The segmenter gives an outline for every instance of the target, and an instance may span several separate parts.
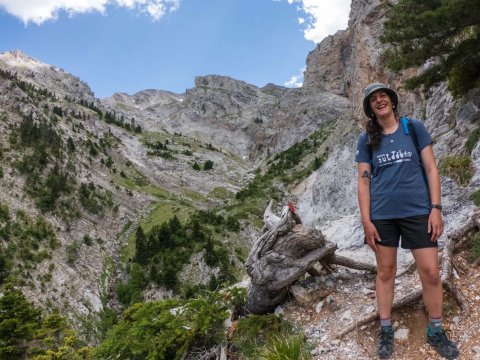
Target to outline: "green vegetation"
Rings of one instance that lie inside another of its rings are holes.
[[[209,292],[198,298],[186,300],[168,300],[135,304],[125,311],[122,320],[112,328],[104,342],[94,351],[95,359],[164,359],[179,360],[186,352],[201,349],[208,349],[220,343],[225,336],[223,323],[228,316],[227,310],[244,296],[243,292],[233,291],[229,293]]]
[[[308,138],[300,142],[295,144],[283,152],[278,154],[271,160],[267,163],[267,167],[263,171],[258,169],[252,182],[236,194],[236,202],[227,206],[226,211],[233,217],[240,219],[253,218],[259,228],[263,225],[261,220],[265,206],[269,199],[280,200],[284,195],[286,191],[287,185],[296,183],[305,178],[320,167],[328,156],[328,147],[321,150],[323,143],[331,133],[335,124],[333,121],[325,124]]]
[[[209,170],[213,169],[214,163],[214,162],[210,160],[206,160],[203,166],[203,170]]]
[[[448,176],[455,180],[460,186],[467,186],[472,176],[472,162],[470,156],[451,156],[441,159],[439,164],[439,168],[442,175]]]
[[[0,203],[0,240],[4,243],[0,245],[0,285],[8,276],[19,277],[20,279],[27,279],[29,275],[28,271],[44,260],[51,258],[49,250],[56,249],[59,244],[52,226],[41,216],[36,219],[32,219],[22,212],[18,211],[15,217],[11,216],[8,206]],[[20,262],[21,266],[17,266]]]
[[[479,207],[480,207],[480,190],[476,190],[476,191],[472,193],[470,197],[473,201],[476,206]]]
[[[145,142],[145,144],[148,148],[152,149],[147,152],[148,155],[159,156],[165,159],[170,160],[175,160],[176,158],[172,154],[173,151],[169,148],[169,141],[165,140],[164,144],[160,141],[158,141],[153,143],[148,141]]]
[[[233,193],[227,189],[223,187],[216,187],[206,196],[209,198],[215,198],[225,200],[227,200],[233,197]]]
[[[306,360],[310,359],[309,351],[306,345],[304,336],[296,331],[292,324],[277,315],[272,314],[270,315],[249,315],[238,320],[237,327],[232,340],[233,349],[239,356],[239,360],[255,360],[259,359],[270,360]]]
[[[182,222],[186,221],[190,215],[190,212],[193,211],[190,207],[183,204],[180,204],[174,201],[167,200],[157,204],[146,218],[141,221],[140,225],[145,233],[148,233],[154,226],[162,224],[171,220],[175,215]],[[135,233],[132,233],[128,239],[128,243],[124,250],[123,255],[124,261],[128,261],[129,258],[133,258],[135,255]]]
[[[89,359],[90,349],[82,346],[74,331],[68,326],[65,318],[55,313],[46,316],[42,316],[40,311],[28,302],[22,293],[8,285],[0,298],[0,359],[17,359],[32,358],[36,360],[48,360],[65,359],[74,360]]]
[[[125,187],[129,191],[136,191],[141,192],[159,197],[165,199],[170,199],[174,196],[166,190],[162,188],[151,185],[146,177],[139,171],[131,165],[123,170],[125,177],[119,174],[112,177],[116,185]]]
[[[470,262],[474,262],[479,260],[480,258],[480,233],[478,232],[471,238],[469,246],[469,250],[467,258]]]
[[[138,303],[142,301],[142,292],[146,287],[148,285],[148,281],[145,277],[143,270],[139,264],[133,263],[130,269],[129,274],[129,280],[125,283],[121,283],[117,285],[117,294],[119,299],[122,304],[133,304]]]
[[[143,131],[142,130],[141,126],[136,124],[134,118],[132,117],[129,122],[125,119],[124,115],[118,116],[113,112],[106,111],[104,115],[103,114],[103,119],[109,124],[113,124],[117,126],[121,127],[127,130],[128,131],[135,133],[140,133]],[[102,117],[102,113],[98,109],[97,113],[99,113],[99,116]]]
[[[480,128],[478,128],[472,132],[468,138],[466,144],[467,151],[470,155],[471,153],[478,142],[480,138]]]
[[[106,191],[100,191],[99,188],[94,185],[92,181],[88,185],[84,183],[80,185],[78,193],[80,202],[84,208],[92,213],[97,214],[101,214],[105,206],[111,207],[114,205],[111,193]]]
[[[280,334],[276,336],[271,340],[260,350],[258,358],[260,360],[307,360],[311,359],[310,352],[305,343],[305,338],[303,334],[287,335]]]
[[[66,249],[67,259],[67,264],[73,267],[74,266],[77,259],[78,259],[80,247],[80,243],[74,240],[71,244],[67,245]]]
[[[213,289],[231,284],[235,279],[234,272],[227,248],[219,241],[214,238],[214,233],[222,233],[226,235],[226,231],[238,232],[240,225],[237,220],[229,217],[225,218],[210,211],[195,211],[183,225],[175,214],[170,214],[170,219],[157,225],[151,224],[147,227],[137,227],[134,240],[135,250],[132,259],[133,263],[129,270],[129,281],[118,285],[117,292],[121,301],[124,305],[129,305],[135,302],[141,301],[141,293],[150,282],[171,289],[182,291],[189,296],[195,295],[202,287],[193,288],[187,284],[188,290],[180,288],[178,280],[178,274],[189,261],[192,255],[205,249],[205,260],[208,266],[221,268],[218,276],[212,278],[208,288]]]
[[[429,66],[422,72],[406,81],[406,88],[410,89],[423,85],[426,90],[443,81],[448,80],[448,86],[453,95],[457,96],[465,94],[469,89],[480,86],[480,7],[477,0],[433,0],[429,1],[401,0],[387,9],[387,19],[382,41],[390,45],[385,54],[386,63],[389,68],[395,71],[421,66],[429,61]]]

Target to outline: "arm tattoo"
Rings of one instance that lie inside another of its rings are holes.
[[[370,174],[369,172],[365,170],[365,172],[364,170],[361,176],[361,178],[366,178],[370,179]]]

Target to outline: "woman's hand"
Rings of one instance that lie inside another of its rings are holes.
[[[365,237],[367,242],[367,243],[374,252],[377,252],[377,245],[375,240],[381,241],[379,234],[377,231],[376,226],[375,228],[374,224],[370,221],[363,224]]]
[[[431,234],[431,241],[436,242],[441,235],[442,235],[444,228],[444,223],[441,212],[439,209],[434,208],[433,210],[432,208],[428,221],[428,233]]]

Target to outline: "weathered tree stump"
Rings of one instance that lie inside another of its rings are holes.
[[[271,211],[272,203],[271,201],[264,214],[266,232],[257,240],[251,250],[246,262],[247,272],[251,279],[251,284],[247,292],[247,310],[252,313],[259,314],[264,314],[273,310],[283,302],[288,292],[288,287],[300,278],[317,262],[333,255],[336,249],[336,245],[326,241],[320,231],[296,223],[297,216],[287,206],[283,209],[281,218],[276,216]]]

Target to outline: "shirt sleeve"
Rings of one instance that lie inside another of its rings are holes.
[[[355,162],[360,163],[370,163],[371,159],[371,157],[368,144],[368,139],[367,135],[364,131],[358,139],[357,148],[355,159]]]
[[[433,141],[430,134],[423,123],[423,122],[420,121],[416,119],[412,119],[412,124],[415,130],[415,134],[416,134],[420,151],[422,150],[429,145],[433,143]]]

